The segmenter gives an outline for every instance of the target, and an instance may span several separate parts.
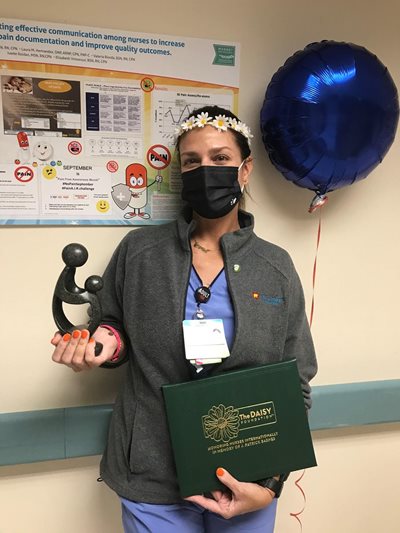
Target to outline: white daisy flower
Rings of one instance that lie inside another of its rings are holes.
[[[195,120],[195,125],[198,127],[203,127],[211,122],[212,119],[213,118],[208,116],[208,112],[203,112],[200,114],[198,114],[196,119]]]
[[[229,123],[228,118],[224,115],[219,115],[214,118],[214,119],[211,124],[217,129],[220,131],[227,131],[228,126],[229,128]]]
[[[176,144],[181,135],[185,132],[184,131],[182,128],[182,125],[179,125],[179,126],[175,128],[173,136],[174,143]]]
[[[240,124],[242,124],[236,120],[238,119],[232,118],[229,119],[229,124],[230,128],[235,129],[233,130],[241,132],[240,128]]]
[[[174,133],[175,137],[179,137],[183,132],[182,126],[181,125],[177,127],[176,127],[174,131]]]
[[[182,127],[183,132],[188,131],[190,131],[195,125],[195,118],[196,117],[192,116],[187,120],[181,124],[181,129]]]
[[[241,125],[241,132],[249,141],[251,137],[252,139],[253,137],[253,135],[251,133],[251,132],[250,128],[243,123]]]

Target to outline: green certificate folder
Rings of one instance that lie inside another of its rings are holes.
[[[284,362],[231,372],[212,377],[174,385],[163,386],[163,391],[181,495],[184,497],[223,488],[215,474],[217,467],[223,467],[241,481],[254,481],[316,465],[316,461],[295,359]]]

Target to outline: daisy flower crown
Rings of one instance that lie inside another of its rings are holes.
[[[195,116],[191,116],[175,129],[175,141],[177,141],[182,134],[196,128],[203,128],[208,125],[213,127],[220,131],[226,131],[229,129],[236,131],[245,137],[250,146],[250,139],[253,138],[249,127],[244,123],[234,118],[228,117],[224,115],[209,116],[207,112],[203,112]]]

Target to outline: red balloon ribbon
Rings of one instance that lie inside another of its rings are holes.
[[[300,526],[300,530],[302,533],[303,529],[301,519],[298,517],[304,512],[306,505],[306,497],[305,493],[300,484],[300,482],[304,476],[305,475],[305,471],[304,469],[301,475],[295,482],[295,484],[301,493],[303,498],[303,505],[302,509],[298,512],[292,512],[291,511],[290,516],[294,517],[298,522]]]
[[[319,209],[319,221],[317,233],[317,240],[316,247],[313,270],[312,283],[312,299],[310,315],[310,329],[312,326],[314,314],[315,298],[316,273],[317,271],[317,263],[320,240],[321,235],[322,223],[322,218],[321,209]],[[300,530],[302,533],[303,528],[300,516],[304,511],[306,506],[306,496],[304,491],[300,484],[300,480],[301,481],[305,474],[305,468],[301,475],[295,482],[296,487],[299,489],[303,498],[303,505],[302,509],[298,512],[291,512],[290,516],[294,517],[298,522],[300,526]],[[323,203],[322,205],[318,207],[322,207]]]
[[[319,222],[317,236],[317,241],[315,255],[313,270],[312,283],[312,299],[310,315],[310,329],[312,326],[314,313],[315,295],[315,285],[316,279],[317,263],[320,240],[322,224],[322,217],[321,210],[319,210]]]

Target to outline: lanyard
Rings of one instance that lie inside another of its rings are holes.
[[[197,306],[196,310],[192,317],[194,319],[203,320],[206,316],[203,309],[202,310],[201,305],[209,302],[211,297],[211,287],[216,281],[222,273],[224,269],[221,270],[210,284],[209,286],[204,285],[198,273],[192,264],[192,268],[198,279],[200,284],[195,290],[193,286],[191,286],[194,291],[194,296]]]

